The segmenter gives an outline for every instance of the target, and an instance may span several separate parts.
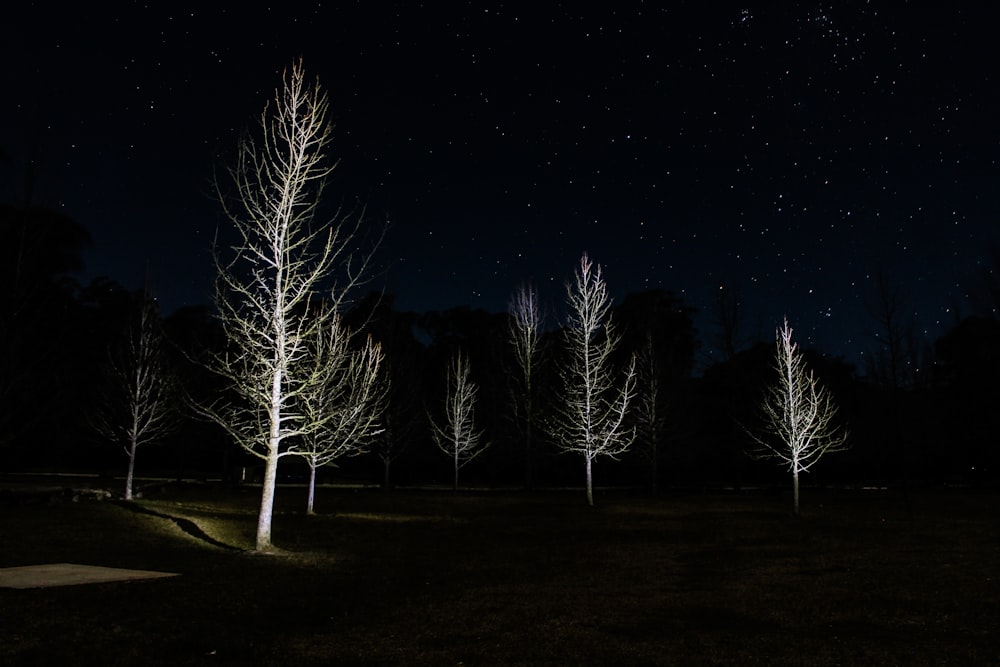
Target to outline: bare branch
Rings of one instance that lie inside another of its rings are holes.
[[[636,365],[634,355],[619,386],[612,377],[612,356],[620,340],[612,324],[610,314],[612,303],[603,280],[600,266],[595,266],[584,252],[572,284],[567,285],[568,319],[565,331],[569,360],[560,371],[564,392],[555,425],[555,433],[559,448],[563,451],[583,454],[586,463],[588,504],[593,504],[592,483],[592,461],[599,456],[614,458],[628,450],[634,438],[635,429],[625,427],[625,416],[635,396],[636,380]]]
[[[775,367],[779,377],[777,382],[769,387],[761,404],[762,431],[746,430],[757,446],[749,453],[756,458],[777,460],[787,466],[793,477],[794,501],[794,514],[799,514],[799,474],[812,468],[825,454],[843,450],[847,446],[848,433],[836,422],[837,408],[829,391],[820,385],[812,372],[806,369],[804,359],[792,337],[793,330],[789,327],[787,317],[782,328],[776,330],[777,345]]]
[[[320,217],[320,207],[328,177],[337,164],[327,159],[332,133],[327,95],[317,82],[308,82],[300,59],[285,72],[282,83],[261,114],[257,135],[242,139],[236,164],[226,171],[234,196],[228,197],[221,183],[216,184],[223,210],[236,233],[236,241],[229,248],[213,247],[218,274],[215,302],[228,346],[208,364],[228,384],[226,397],[199,408],[200,413],[222,426],[244,450],[266,461],[257,536],[258,551],[271,547],[270,529],[277,464],[282,456],[301,453],[288,446],[294,439],[322,432],[330,423],[311,412],[309,400],[314,400],[318,380],[315,365],[317,345],[339,325],[333,320],[352,289],[362,282],[373,252],[357,254],[364,216]],[[319,301],[326,301],[327,307],[315,308]],[[337,279],[331,289],[324,283]]]
[[[459,470],[487,449],[490,443],[482,443],[483,432],[475,429],[475,409],[478,387],[471,379],[471,369],[467,358],[459,351],[450,361],[448,371],[448,383],[445,402],[445,418],[443,423],[439,424],[431,417],[432,436],[436,445],[453,459],[454,475],[453,488],[457,491]]]

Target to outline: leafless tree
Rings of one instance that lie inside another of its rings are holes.
[[[100,434],[114,442],[122,444],[129,459],[124,494],[126,501],[133,498],[134,471],[136,452],[139,447],[162,439],[176,429],[178,421],[175,409],[176,389],[174,378],[166,363],[163,346],[163,336],[155,303],[145,295],[120,344],[110,347],[106,364],[106,379],[92,417],[93,426]]]
[[[792,339],[792,331],[786,318],[783,327],[776,330],[776,348],[775,369],[779,375],[777,381],[767,389],[761,404],[762,430],[746,429],[756,446],[750,453],[756,458],[776,460],[787,465],[793,477],[793,513],[799,516],[799,474],[809,470],[826,454],[846,449],[848,433],[837,422],[837,408],[830,393],[806,367],[802,353]]]
[[[351,348],[351,333],[335,313],[321,318],[327,325],[305,346],[309,372],[301,384],[298,403],[303,419],[302,444],[288,448],[305,459],[310,469],[308,488],[307,514],[314,514],[316,472],[318,468],[332,463],[337,459],[365,453],[373,438],[382,432],[381,419],[384,403],[384,387],[381,381],[380,368],[384,359],[380,345],[368,337],[358,351]]]
[[[510,387],[514,421],[523,447],[525,488],[530,489],[533,484],[534,434],[536,421],[538,380],[539,369],[542,362],[542,331],[543,321],[537,293],[533,286],[524,283],[513,294],[508,305],[509,323],[508,338],[515,361],[515,369],[510,378]]]
[[[221,183],[216,182],[225,213],[236,232],[237,239],[225,253],[216,243],[215,258],[218,271],[215,302],[227,345],[209,364],[228,384],[228,395],[200,408],[202,413],[223,427],[243,449],[263,460],[265,465],[255,549],[269,550],[278,459],[293,453],[287,445],[316,428],[296,406],[311,374],[307,343],[329,326],[324,317],[309,308],[321,292],[329,307],[321,312],[338,313],[354,287],[363,280],[372,253],[359,251],[364,216],[322,215],[320,208],[326,180],[335,166],[327,157],[333,127],[328,119],[328,97],[318,83],[308,82],[300,59],[285,71],[281,85],[261,114],[258,136],[249,135],[240,142],[236,165],[227,171],[235,195],[228,199]]]
[[[613,378],[612,357],[619,340],[611,321],[612,301],[608,294],[599,265],[595,266],[584,252],[572,283],[566,284],[569,312],[565,330],[568,357],[560,371],[564,389],[554,426],[557,445],[562,451],[582,454],[585,460],[587,504],[594,505],[592,469],[593,460],[599,456],[615,458],[629,449],[636,431],[626,425],[626,415],[636,395],[636,360],[633,355],[618,385]]]
[[[660,444],[666,429],[666,413],[665,404],[667,391],[662,385],[660,361],[656,352],[652,335],[648,332],[636,356],[637,394],[634,409],[634,415],[637,427],[636,434],[636,444],[639,452],[650,465],[651,491],[656,494],[659,474]]]
[[[893,391],[913,387],[919,367],[917,359],[917,347],[912,319],[905,311],[906,297],[901,287],[892,281],[881,268],[875,275],[877,300],[869,306],[869,311],[878,324],[878,329],[873,335],[878,346],[867,362],[869,376],[877,383]]]
[[[741,326],[743,322],[742,301],[740,291],[732,286],[720,285],[716,298],[716,323],[718,327],[718,344],[723,354],[723,361],[730,361],[743,344]]]
[[[482,443],[483,432],[475,429],[475,409],[478,387],[471,379],[471,371],[469,361],[461,352],[457,352],[450,361],[448,369],[448,385],[446,393],[444,422],[440,425],[431,418],[432,434],[436,446],[453,459],[453,489],[458,490],[459,470],[487,449],[489,443]]]
[[[405,451],[413,433],[424,426],[419,405],[419,394],[412,379],[406,371],[398,372],[399,364],[393,366],[389,359],[383,364],[384,370],[381,376],[384,400],[383,421],[384,428],[376,438],[372,448],[382,465],[382,489],[387,492],[392,488],[391,466]],[[407,359],[399,363],[408,363]]]

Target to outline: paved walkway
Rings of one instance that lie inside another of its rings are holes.
[[[28,589],[82,584],[140,580],[145,579],[180,576],[176,573],[114,568],[66,563],[4,568],[0,568],[0,588]]]

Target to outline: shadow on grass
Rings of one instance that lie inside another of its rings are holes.
[[[245,551],[238,547],[219,541],[207,534],[194,522],[188,519],[173,516],[161,513],[135,503],[124,501],[115,501],[116,505],[125,508],[138,514],[143,514],[165,519],[169,520],[179,527],[183,532],[199,540],[216,547],[233,552],[240,552]]]

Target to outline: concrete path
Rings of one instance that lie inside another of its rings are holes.
[[[0,588],[9,588],[22,589],[123,581],[179,576],[175,573],[114,568],[66,563],[4,568],[0,568]]]

